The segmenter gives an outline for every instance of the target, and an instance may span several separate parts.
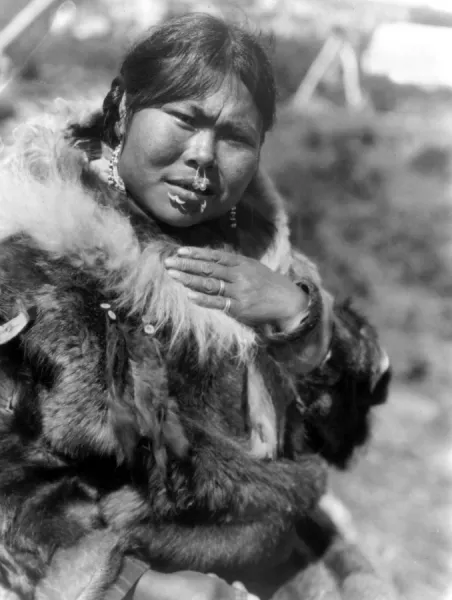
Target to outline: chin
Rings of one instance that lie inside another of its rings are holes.
[[[174,227],[187,228],[198,224],[206,220],[205,214],[195,213],[185,213],[176,209],[171,209],[171,212],[167,212],[159,214],[155,214],[155,217],[160,221],[170,226]]]
[[[167,200],[163,200],[156,208],[155,202],[135,201],[136,206],[146,215],[154,219],[163,224],[173,227],[187,228],[197,224],[204,220],[204,214],[184,212],[173,206]]]

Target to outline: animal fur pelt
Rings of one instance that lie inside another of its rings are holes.
[[[379,390],[382,354],[374,330],[347,305],[336,311],[332,362],[327,360],[318,372],[311,369],[312,353],[305,353],[305,334],[289,344],[267,342],[264,333],[251,330],[221,312],[201,309],[189,302],[184,288],[165,274],[162,261],[182,243],[222,246],[250,255],[296,279],[309,280],[320,312],[325,297],[317,271],[307,258],[290,250],[286,217],[280,197],[261,173],[252,183],[237,213],[241,224],[237,240],[231,241],[220,222],[182,233],[167,230],[139,214],[123,196],[115,195],[101,182],[84,154],[66,139],[63,128],[40,123],[23,127],[0,168],[0,322],[4,336],[0,351],[0,527],[0,586],[24,599],[43,598],[64,579],[65,567],[78,568],[98,544],[102,558],[82,592],[67,588],[59,598],[99,598],[117,573],[123,553],[132,551],[167,567],[209,569],[256,563],[271,553],[275,541],[311,510],[325,489],[325,470],[319,454],[342,466],[365,437],[369,408],[386,395],[386,384]],[[361,384],[359,397],[346,404],[350,380]],[[324,401],[326,389],[337,387],[337,394]],[[256,437],[263,443],[256,451]]]
[[[167,236],[148,237],[144,248],[131,222],[111,193],[109,200],[97,198],[79,183],[85,168],[85,155],[69,146],[62,130],[31,124],[17,131],[14,151],[4,163],[0,175],[0,241],[18,233],[28,236],[39,248],[55,257],[66,257],[74,267],[89,271],[102,287],[105,297],[115,297],[115,305],[130,314],[148,318],[159,330],[169,326],[171,330],[171,344],[179,345],[191,333],[196,339],[200,359],[204,358],[210,350],[229,352],[233,346],[242,355],[249,351],[255,340],[254,332],[220,311],[206,311],[189,301],[184,287],[167,276],[162,260],[175,249],[177,244]],[[286,273],[293,267],[287,220],[281,198],[262,172],[252,183],[239,209],[245,218],[239,224],[243,250],[271,268]],[[304,256],[303,267],[320,284],[320,279],[313,264]],[[251,226],[253,221],[266,223],[272,234]],[[200,230],[195,236],[204,235]]]

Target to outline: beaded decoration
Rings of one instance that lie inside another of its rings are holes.
[[[236,207],[233,207],[230,211],[229,215],[230,221],[230,225],[232,229],[236,229],[237,227],[237,218]]]
[[[109,163],[108,170],[108,182],[111,187],[123,193],[127,192],[126,191],[125,184],[118,172],[118,163],[119,157],[121,153],[122,147],[122,141],[116,147],[112,153]]]

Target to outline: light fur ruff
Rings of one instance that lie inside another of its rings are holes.
[[[0,241],[13,235],[22,234],[29,236],[38,247],[56,258],[65,257],[76,267],[86,270],[98,280],[106,297],[114,298],[116,307],[125,309],[131,315],[147,318],[158,330],[168,325],[172,333],[169,341],[173,347],[179,346],[191,332],[197,341],[200,361],[204,360],[212,349],[219,353],[235,353],[240,360],[250,359],[256,340],[253,330],[218,310],[200,308],[188,299],[186,288],[168,275],[163,264],[164,258],[176,250],[176,244],[168,240],[152,239],[142,248],[127,216],[112,206],[99,204],[94,193],[81,186],[80,176],[86,161],[84,154],[68,145],[63,133],[65,124],[61,118],[52,116],[19,126],[15,131],[12,144],[5,148],[0,166]],[[291,265],[292,259],[286,213],[281,198],[267,177],[260,173],[253,182],[242,201],[252,203],[261,210],[270,204],[275,221],[276,234],[263,255],[257,258],[272,269],[287,272]]]

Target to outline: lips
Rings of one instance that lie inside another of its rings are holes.
[[[206,201],[207,194],[200,191],[196,191],[192,189],[188,189],[180,185],[168,182],[167,181],[168,190],[173,196],[177,195],[183,202],[194,203],[201,203]]]
[[[197,190],[193,189],[193,179],[172,179],[165,182],[167,186],[169,199],[172,206],[181,212],[186,213],[203,213],[207,206],[207,202],[215,197],[215,191],[212,185],[208,182],[206,190]]]

